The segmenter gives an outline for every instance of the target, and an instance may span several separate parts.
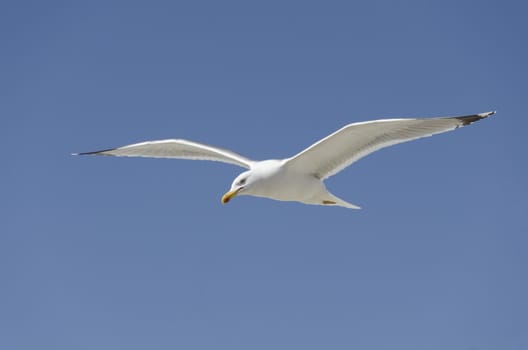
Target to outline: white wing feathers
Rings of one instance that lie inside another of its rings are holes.
[[[389,146],[449,131],[467,125],[496,113],[494,111],[480,114],[464,116],[420,119],[395,119],[377,120],[350,124],[317,142],[288,160],[286,164],[294,170],[311,174],[322,180],[335,174],[368,154]]]
[[[167,140],[151,141],[138,143],[116,148],[92,152],[80,153],[78,155],[96,155],[117,156],[138,157],[169,158],[217,161],[237,165],[245,168],[250,169],[254,161],[251,160],[231,151],[199,143],[180,139],[171,139]]]

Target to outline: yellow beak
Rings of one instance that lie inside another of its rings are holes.
[[[226,204],[227,203],[234,197],[235,197],[242,188],[240,186],[240,188],[233,190],[229,191],[222,196],[221,200],[222,204]]]

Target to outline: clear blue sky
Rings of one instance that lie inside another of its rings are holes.
[[[0,349],[187,349],[292,349],[513,350],[528,349],[527,106],[528,59],[526,5],[520,1],[363,1],[359,2],[89,1],[4,1],[0,7],[0,101],[2,157],[0,215]],[[497,109],[497,115],[467,128],[383,150],[364,159],[326,182],[331,192],[365,209],[357,211],[241,197],[222,207],[219,199],[241,169],[226,164],[171,160],[73,157],[68,154],[163,138],[184,138],[229,148],[255,159],[288,157],[347,123],[379,118],[470,114]]]

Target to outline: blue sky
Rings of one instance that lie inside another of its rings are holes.
[[[421,349],[515,350],[528,348],[527,209],[526,115],[527,47],[526,5],[518,1],[220,2],[122,1],[4,1],[1,6],[0,105],[3,158],[0,234],[0,347],[6,349]],[[163,138],[184,138],[229,148],[254,159],[288,157],[347,123],[379,118],[470,114],[497,109],[497,115],[464,129],[387,149],[369,156],[326,182],[330,191],[365,209],[357,211],[241,197],[222,207],[219,200],[241,169],[226,164],[170,160],[73,157],[68,154]]]

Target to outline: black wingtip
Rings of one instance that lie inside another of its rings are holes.
[[[496,113],[496,111],[492,111],[488,112],[472,115],[457,117],[454,118],[457,119],[462,122],[462,126],[465,126],[473,123],[480,120],[488,117]]]
[[[112,154],[108,154],[105,152],[109,152],[115,150],[115,148],[111,148],[113,149],[108,149],[96,151],[86,152],[74,153],[70,154],[74,156],[95,155],[100,155],[109,156]]]

